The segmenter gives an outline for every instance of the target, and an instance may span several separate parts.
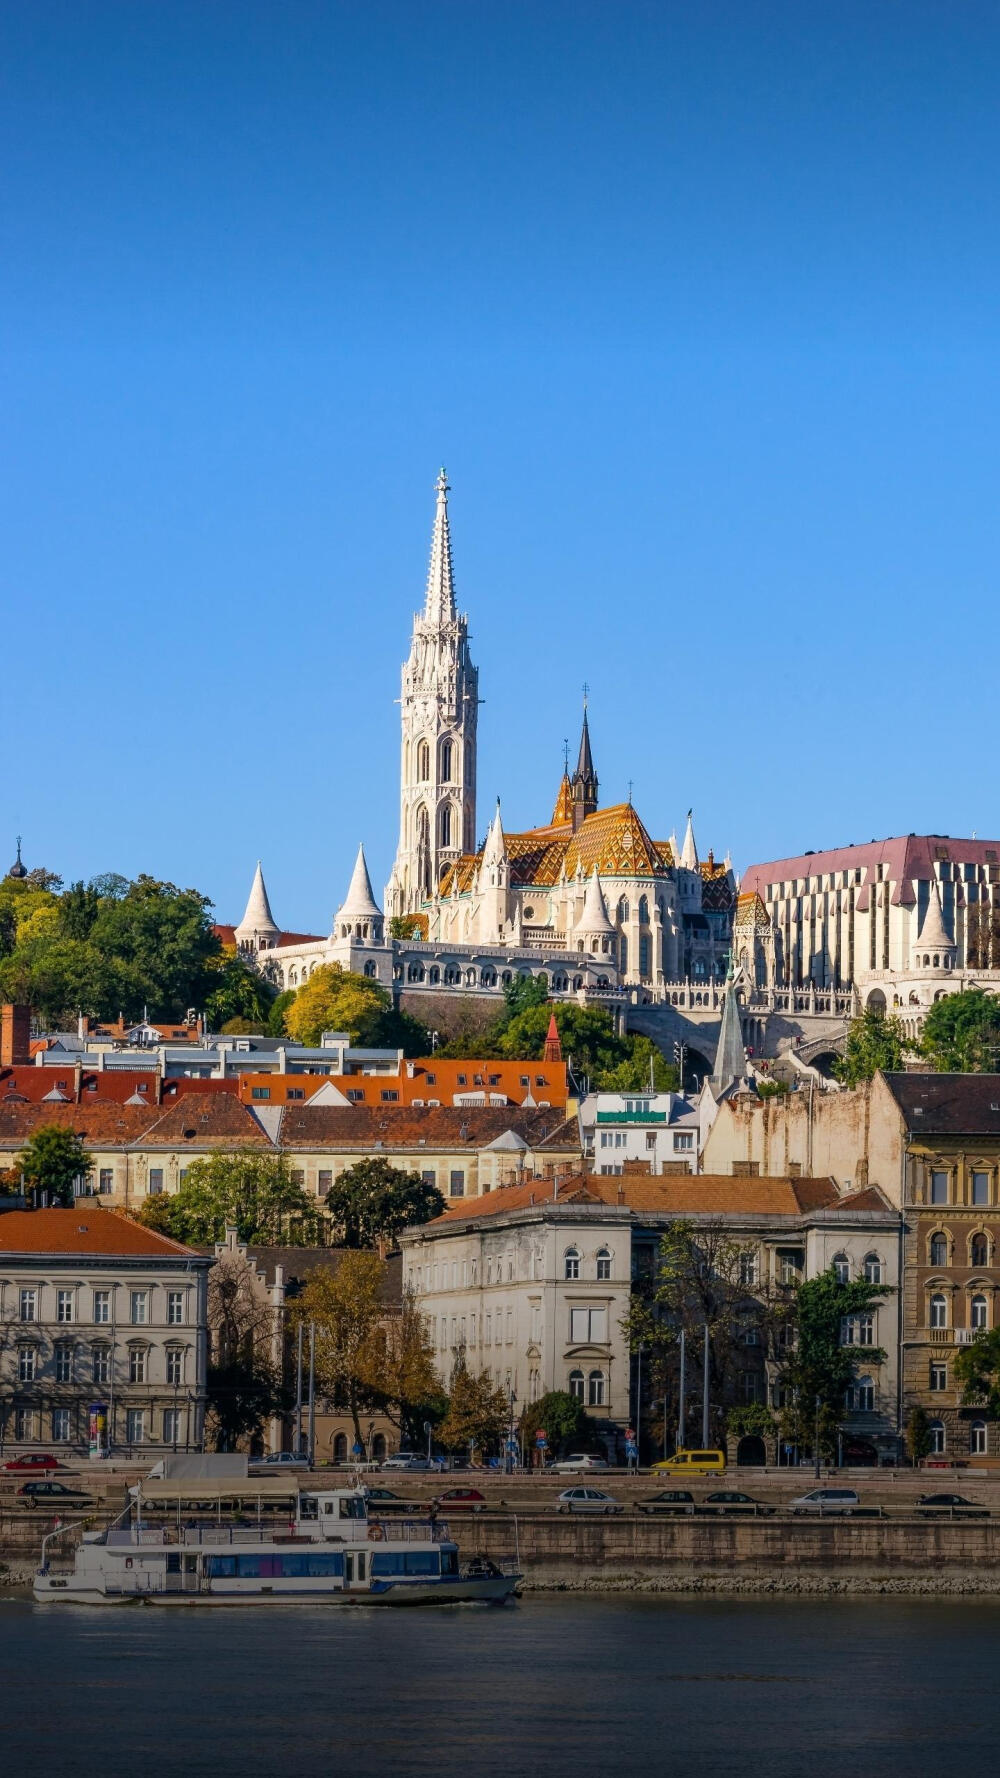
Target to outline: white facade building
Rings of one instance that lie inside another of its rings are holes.
[[[652,1175],[678,1171],[697,1172],[700,1137],[698,1108],[682,1095],[670,1092],[650,1093],[620,1093],[603,1092],[590,1094],[581,1103],[579,1114],[584,1151],[595,1173],[607,1176],[622,1175],[626,1164],[646,1167]]]

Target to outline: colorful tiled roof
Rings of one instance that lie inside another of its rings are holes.
[[[585,818],[574,834],[571,825],[559,824],[504,836],[510,865],[510,880],[513,885],[547,887],[557,884],[563,871],[572,878],[580,865],[588,878],[596,867],[602,878],[664,878],[672,868],[669,844],[662,848],[652,839],[632,805],[624,803],[597,810]],[[461,893],[472,889],[482,853],[463,855],[442,881],[441,896],[451,893],[456,878]]]

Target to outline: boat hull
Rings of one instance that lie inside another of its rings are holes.
[[[146,1605],[184,1607],[232,1607],[307,1606],[361,1607],[446,1605],[466,1603],[503,1603],[515,1593],[521,1575],[459,1578],[428,1584],[388,1584],[369,1590],[289,1591],[249,1592],[219,1590],[191,1591],[109,1591],[83,1585],[71,1576],[36,1575],[33,1591],[37,1603],[79,1604],[89,1606]]]

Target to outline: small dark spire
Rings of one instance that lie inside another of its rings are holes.
[[[28,874],[27,870],[22,861],[21,852],[22,839],[18,834],[17,839],[17,851],[16,860],[7,873],[8,877],[17,880],[24,880]]]
[[[592,757],[587,711],[585,703],[577,767],[572,780],[573,810],[573,824],[576,829],[586,817],[596,811],[598,804],[598,780]]]

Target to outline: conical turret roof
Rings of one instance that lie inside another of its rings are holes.
[[[258,860],[245,912],[241,921],[235,929],[235,935],[238,941],[264,935],[277,936],[280,932],[271,910],[262,872],[261,860]]]
[[[609,917],[598,870],[595,868],[588,880],[583,907],[575,928],[577,934],[590,936],[614,935],[615,929]]]
[[[682,867],[689,870],[697,870],[699,863],[698,854],[693,829],[693,811],[689,809],[688,814],[684,840],[679,861]]]
[[[498,798],[494,815],[485,842],[481,862],[481,868],[499,865],[506,862],[507,856],[506,842],[502,824],[500,803]]]
[[[336,920],[381,918],[381,910],[376,903],[366,861],[363,844],[360,843],[345,901],[337,911]]]
[[[437,479],[436,490],[437,497],[430,562],[426,592],[424,616],[429,622],[439,625],[455,619],[456,611],[453,582],[453,573],[447,498],[449,490],[446,473],[442,466]]]
[[[936,875],[931,878],[930,894],[928,903],[917,942],[920,947],[939,951],[953,948],[953,941],[948,934],[944,919],[938,881]]]
[[[564,770],[552,816],[551,826],[570,825],[573,817],[572,797],[572,788],[567,771]]]

